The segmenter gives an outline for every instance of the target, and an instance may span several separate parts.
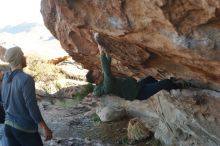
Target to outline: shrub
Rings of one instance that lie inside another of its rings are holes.
[[[29,55],[27,59],[27,64],[28,64],[26,68],[25,67],[25,72],[26,72],[31,75],[32,75],[36,82],[37,81],[41,81],[47,83],[45,82],[51,81],[62,78],[65,78],[65,75],[62,73],[61,72],[59,68],[52,64],[50,64],[45,60],[35,55]]]
[[[90,83],[89,83],[85,85],[82,85],[81,90],[72,97],[76,99],[78,100],[81,100],[90,93],[93,92],[94,87],[95,86]]]
[[[91,115],[91,120],[92,120],[94,125],[99,125],[101,122],[101,118],[100,120],[99,116],[95,113]]]
[[[55,89],[53,88],[61,88],[60,85],[53,85],[55,80],[66,78],[66,75],[62,73],[61,73],[60,69],[56,66],[52,64],[48,63],[48,61],[38,56],[34,55],[29,55],[27,58],[27,67],[23,70],[32,76],[37,83],[39,89],[41,89],[48,95],[52,94],[53,91],[51,91]],[[56,87],[53,87],[54,86]]]

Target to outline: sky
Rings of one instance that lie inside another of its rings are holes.
[[[25,54],[26,53],[30,53],[36,52],[41,55],[43,55],[50,58],[63,56],[65,54],[66,56],[66,53],[62,48],[59,41],[55,39],[50,38],[54,38],[47,28],[44,25],[42,16],[40,12],[40,6],[41,0],[0,0],[0,30],[2,29],[4,30],[6,26],[12,26],[13,28],[17,28],[16,26],[24,23],[27,24],[32,23],[38,25],[34,25],[29,29],[27,29],[18,33],[8,32],[0,32],[0,45],[1,45],[7,49],[14,46],[18,46],[21,47]],[[18,30],[23,30],[19,27]]]
[[[0,28],[2,28],[8,25],[14,25],[19,24],[25,22],[35,22],[41,24],[43,23],[42,17],[40,11],[40,4],[41,0],[0,0]]]

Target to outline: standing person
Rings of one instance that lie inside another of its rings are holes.
[[[38,125],[44,130],[45,136],[45,141],[52,139],[52,131],[48,127],[44,121],[41,114],[37,103],[35,91],[35,82],[31,76],[23,72],[23,68],[26,67],[26,59],[20,47],[14,47],[7,50],[5,54],[5,59],[10,65],[11,70],[5,73],[3,79],[2,83],[2,87],[3,87],[1,92],[3,105],[5,112],[5,132],[8,142],[9,146],[43,146],[41,138],[38,132]]]
[[[119,96],[128,100],[135,100],[133,99],[143,100],[147,99],[158,92],[163,89],[168,91],[172,89],[184,88],[188,88],[190,86],[187,82],[180,80],[174,80],[166,79],[159,81],[155,79],[151,76],[149,76],[139,81],[133,78],[129,77],[115,77],[112,75],[110,67],[111,63],[111,58],[104,47],[101,46],[102,42],[102,41],[97,33],[95,37],[96,42],[98,43],[98,47],[100,52],[100,56],[102,72],[98,70],[90,70],[86,75],[87,81],[91,83],[95,83],[97,85],[96,86],[93,91],[93,95],[100,96],[104,94],[109,94],[111,93],[117,96]]]

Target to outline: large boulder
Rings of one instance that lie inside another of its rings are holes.
[[[80,62],[85,69],[95,69],[100,68],[99,51],[93,37],[94,33],[98,32],[105,48],[108,49],[112,58],[112,74],[121,76],[125,75],[134,77],[138,79],[148,75],[152,75],[158,79],[168,78],[174,76],[180,78],[194,80],[192,81],[198,85],[199,89],[185,90],[181,91],[177,90],[170,94],[164,91],[157,94],[146,101],[136,101],[130,102],[115,98],[108,100],[107,104],[116,104],[119,106],[124,106],[130,115],[141,118],[147,123],[155,133],[155,137],[159,139],[168,145],[172,144],[183,145],[220,145],[220,117],[219,113],[220,83],[220,0],[178,0],[174,1],[164,0],[42,0],[41,5],[41,12],[46,26],[51,32],[60,42],[62,46],[76,62]]]
[[[105,106],[101,105],[97,107],[96,112],[96,113],[99,117],[101,121],[106,122],[114,121],[119,120],[125,117],[126,115],[127,114],[125,109],[119,106]]]
[[[213,89],[220,89],[220,61],[219,57],[220,53],[220,0],[204,0],[200,1],[194,0],[182,0],[178,1],[158,0],[94,0],[42,0],[41,5],[41,11],[46,26],[56,38],[60,40],[62,46],[69,54],[73,59],[82,64],[84,68],[89,69],[99,68],[100,64],[97,45],[92,36],[94,32],[100,33],[105,43],[105,47],[107,47],[113,57],[112,68],[114,74],[132,76],[138,78],[144,77],[146,75],[153,75],[159,79],[174,76],[181,77],[185,79],[195,79],[203,83],[209,84]]]
[[[155,139],[160,139],[164,144],[169,145],[180,145],[187,146],[192,145],[199,146],[203,145],[208,146],[220,146],[220,123],[219,125],[220,118],[220,108],[219,110],[220,102],[220,93],[214,91],[206,90],[189,90],[172,90],[171,93],[164,91],[159,92],[149,99],[142,101],[134,100],[136,101],[127,101],[118,97],[114,96],[105,96],[101,99],[101,103],[107,106],[124,107],[129,115],[131,116],[140,118],[154,133]]]

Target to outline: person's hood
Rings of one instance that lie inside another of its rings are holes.
[[[8,75],[6,77],[8,83],[12,82],[13,79],[16,74],[21,71],[20,69],[16,69],[16,70],[8,72]]]

